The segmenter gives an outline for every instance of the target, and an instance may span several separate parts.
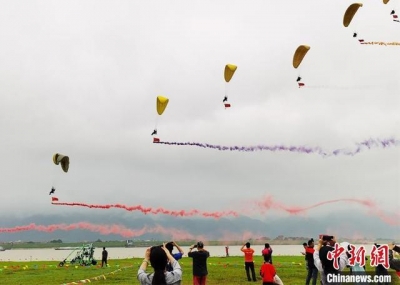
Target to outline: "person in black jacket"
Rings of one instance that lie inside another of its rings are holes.
[[[102,268],[105,264],[106,268],[107,266],[108,253],[105,248],[106,247],[103,247],[102,256]]]
[[[210,255],[209,252],[204,249],[204,245],[203,242],[199,241],[196,245],[192,245],[188,253],[188,256],[193,259],[193,284],[198,285],[204,285],[206,284],[208,272],[207,267],[207,259]],[[197,248],[197,251],[192,252],[193,248]]]
[[[308,273],[306,279],[306,285],[309,285],[312,278],[312,285],[316,285],[318,275],[318,271],[314,263],[314,260],[313,255],[315,250],[314,249],[314,240],[310,239],[307,244],[307,247],[305,247],[305,258],[307,262],[307,269]]]
[[[398,273],[400,270],[400,259],[395,259],[394,256],[394,252],[400,253],[400,246],[398,246],[393,243],[391,244],[389,244],[389,260],[390,268],[396,270]]]
[[[320,263],[321,263],[323,270],[321,274],[321,278],[324,285],[327,284],[338,285],[342,283],[333,281],[329,282],[330,277],[334,275],[338,276],[339,273],[345,268],[348,261],[348,258],[345,252],[338,257],[339,268],[337,270],[334,266],[334,259],[330,260],[328,257],[328,253],[334,251],[335,249],[336,240],[334,236],[330,236],[324,235],[320,241],[316,251],[319,250],[317,255]],[[316,257],[314,253],[314,263],[318,269]]]

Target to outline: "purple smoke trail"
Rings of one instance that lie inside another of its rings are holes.
[[[166,142],[160,141],[155,143],[168,145],[191,146],[196,146],[198,147],[216,149],[222,151],[240,151],[244,152],[265,151],[285,151],[303,153],[309,154],[314,153],[318,154],[325,157],[343,155],[353,156],[361,152],[363,149],[368,148],[368,149],[381,147],[385,148],[393,146],[400,146],[400,140],[392,138],[390,139],[371,139],[364,141],[360,143],[356,143],[356,148],[352,150],[346,149],[338,149],[331,151],[324,150],[320,147],[293,146],[277,145],[267,146],[269,145],[247,146],[228,146],[214,145],[205,143],[189,142]]]

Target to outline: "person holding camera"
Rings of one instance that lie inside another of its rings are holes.
[[[268,263],[272,264],[272,253],[273,251],[269,243],[265,243],[265,247],[262,251],[262,255],[264,259],[265,262],[270,262]]]
[[[165,245],[168,250],[170,253],[174,258],[174,259],[178,261],[179,260],[183,257],[184,252],[180,246],[176,243],[174,241],[170,241],[172,242],[169,242]],[[172,271],[173,269],[172,265],[169,262],[167,265],[167,271]],[[174,247],[176,247],[177,248],[179,252],[177,253],[172,253]]]
[[[193,259],[193,285],[204,285],[206,284],[208,272],[207,267],[207,259],[210,255],[209,252],[204,249],[204,244],[200,241],[196,244],[191,246],[188,253],[188,256]],[[197,251],[191,251],[195,248],[197,248]]]
[[[154,246],[146,250],[144,259],[141,264],[138,271],[137,278],[141,285],[180,285],[182,277],[182,270],[180,265],[174,258],[171,254],[166,247],[164,242],[163,246]],[[147,273],[146,270],[149,263],[153,267],[154,271],[153,273]],[[169,261],[174,269],[171,271],[166,271],[166,266]]]
[[[342,283],[334,283],[332,282],[328,283],[327,276],[329,274],[333,274],[337,275],[340,272],[347,266],[348,258],[345,252],[339,256],[339,269],[335,269],[333,263],[334,265],[334,260],[328,259],[328,252],[334,251],[334,245],[336,244],[336,240],[334,236],[320,235],[319,243],[313,255],[314,261],[315,266],[321,274],[321,283],[324,285],[328,284],[335,285],[339,285]]]

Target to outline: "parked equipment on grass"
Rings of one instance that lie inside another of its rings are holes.
[[[68,263],[73,264],[78,264],[84,266],[92,265],[96,265],[97,261],[93,258],[94,253],[94,249],[93,244],[84,244],[82,247],[74,250],[62,261],[59,263],[59,267],[63,267],[64,265]],[[77,251],[75,257],[70,260],[67,259],[71,257],[70,256],[76,251]]]

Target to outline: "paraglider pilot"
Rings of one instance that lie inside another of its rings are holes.
[[[396,10],[392,10],[391,13],[391,14],[393,17],[393,21],[398,22],[400,22],[398,18],[398,16],[395,11]]]
[[[226,95],[223,100],[223,102],[226,102],[228,99]]]
[[[52,187],[50,192],[49,195],[54,194],[56,189],[53,187]]]
[[[302,78],[300,76],[296,78],[298,79],[295,81],[299,82]]]
[[[355,33],[354,32],[353,37],[357,37],[357,33]]]
[[[157,130],[155,128],[151,135],[156,135],[157,134]]]

